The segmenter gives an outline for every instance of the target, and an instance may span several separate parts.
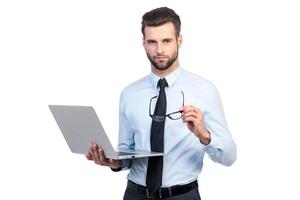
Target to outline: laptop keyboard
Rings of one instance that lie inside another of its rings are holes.
[[[137,153],[123,152],[117,152],[118,156],[129,155],[136,155]]]

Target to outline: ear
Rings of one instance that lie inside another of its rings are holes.
[[[142,40],[143,42],[142,43],[145,48],[145,42],[146,44],[145,39],[145,37],[143,37]]]
[[[181,34],[180,34],[178,38],[177,37],[178,43],[178,47],[180,48],[182,44],[183,40],[183,38]]]

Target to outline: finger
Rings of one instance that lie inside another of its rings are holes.
[[[94,150],[94,151],[98,151],[98,147],[99,148],[97,144],[92,144],[92,146]]]
[[[95,160],[95,159],[93,147],[90,147],[89,152],[91,154],[92,160],[96,161]]]
[[[193,109],[192,111],[188,111],[188,112],[182,114],[182,120],[185,121],[187,121],[185,120],[189,117],[193,117],[200,121],[204,120],[203,119],[202,113],[195,112]]]
[[[199,131],[201,131],[205,130],[205,126],[203,121],[200,121],[193,117],[188,117],[185,122],[189,123],[188,124],[188,126],[189,126],[193,125],[196,130],[194,129],[193,129],[194,131],[193,132],[197,130]]]
[[[100,157],[98,151],[94,151],[95,160],[94,160],[96,164],[101,164],[100,161]]]
[[[202,111],[194,106],[190,105],[187,105],[180,108],[180,109],[183,113],[191,111],[199,112],[202,113]]]
[[[181,109],[185,111],[186,110],[190,110],[196,108],[192,105],[184,105],[186,106],[182,106]]]
[[[99,155],[105,157],[104,151],[100,146],[98,150],[99,151]]]
[[[104,165],[109,166],[110,164],[109,159],[106,158],[104,154],[104,152],[100,147],[98,151],[99,151],[99,157],[100,161],[99,161],[101,165]]]
[[[190,116],[192,117],[189,117],[185,118],[184,122],[190,122],[194,124],[195,125],[199,125],[200,124],[199,121],[200,120],[198,120],[194,117]]]
[[[92,156],[91,156],[90,152],[86,153],[85,155],[88,160],[92,160]]]
[[[187,120],[186,121],[187,125],[192,132],[196,134],[196,136],[198,136],[203,135],[204,131],[205,133],[207,129],[206,130],[205,125],[203,121],[200,121],[193,117],[189,117],[185,119]]]
[[[200,114],[194,110],[190,110],[188,111],[182,112],[182,115],[185,116],[191,115],[195,115]]]
[[[94,154],[95,160],[94,160],[96,164],[100,164],[100,158],[98,150],[98,146],[97,145],[93,145]]]

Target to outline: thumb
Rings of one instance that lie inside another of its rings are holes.
[[[109,159],[110,164],[114,165],[118,162],[117,161],[113,159]]]

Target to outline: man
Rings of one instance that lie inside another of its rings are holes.
[[[181,22],[179,16],[171,9],[164,7],[155,9],[144,14],[142,21],[143,45],[151,65],[151,74],[135,82],[124,89],[120,98],[119,148],[127,148],[163,152],[165,156],[129,160],[119,161],[105,158],[103,150],[93,143],[86,155],[88,160],[92,160],[97,164],[110,167],[114,171],[130,169],[127,188],[124,195],[124,200],[162,199],[177,200],[187,200],[200,199],[197,180],[202,168],[204,154],[207,153],[212,160],[227,166],[231,165],[236,160],[236,146],[230,134],[226,123],[220,98],[217,90],[211,82],[184,70],[179,66],[178,51],[182,43],[182,37],[180,33]]]

